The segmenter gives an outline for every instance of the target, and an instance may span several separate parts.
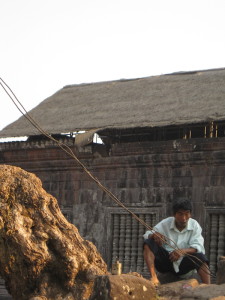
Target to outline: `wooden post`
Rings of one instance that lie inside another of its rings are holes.
[[[210,124],[210,138],[213,138],[214,136],[214,125],[213,120]]]

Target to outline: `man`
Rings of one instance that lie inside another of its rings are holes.
[[[144,258],[151,276],[151,281],[156,285],[160,284],[156,274],[155,267],[160,273],[171,272],[177,275],[183,275],[188,273],[192,270],[196,269],[203,283],[210,284],[210,272],[208,266],[208,259],[205,257],[204,240],[201,234],[202,230],[198,222],[191,218],[192,207],[190,201],[186,199],[178,199],[173,205],[173,217],[169,217],[161,221],[155,226],[153,231],[147,231],[144,235]]]

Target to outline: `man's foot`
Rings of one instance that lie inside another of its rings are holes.
[[[156,287],[158,287],[160,284],[160,280],[159,282],[158,278],[150,278],[150,282]]]

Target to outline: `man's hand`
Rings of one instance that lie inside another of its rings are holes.
[[[172,251],[169,255],[169,260],[170,258],[171,262],[175,262],[175,261],[179,260],[179,258],[183,255],[181,253],[176,250]]]
[[[154,233],[150,236],[151,240],[152,238],[158,246],[163,246],[161,245],[165,242],[165,238],[162,234],[158,233]]]
[[[169,256],[169,257],[172,262],[176,261],[181,257],[187,255],[185,254],[189,254],[196,253],[197,251],[197,249],[193,248],[184,248],[186,249],[181,249],[172,251]]]

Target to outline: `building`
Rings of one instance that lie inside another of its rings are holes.
[[[94,176],[127,207],[151,226],[171,213],[171,202],[176,197],[188,197],[193,202],[193,215],[202,226],[211,268],[215,273],[218,256],[225,254],[225,110],[225,69],[180,73],[136,79],[65,86],[28,113],[42,129],[56,139],[70,147],[79,159]],[[61,208],[66,217],[77,226],[82,236],[95,244],[110,268],[117,257],[123,264],[123,272],[135,271],[147,274],[142,255],[142,236],[146,228],[119,206],[96,184],[73,158],[69,156],[53,141],[48,139],[23,116],[0,132],[0,137],[12,137],[27,136],[27,141],[0,143],[0,163],[15,165],[35,174],[42,180],[44,188],[58,199]],[[102,142],[96,142],[96,134]]]

